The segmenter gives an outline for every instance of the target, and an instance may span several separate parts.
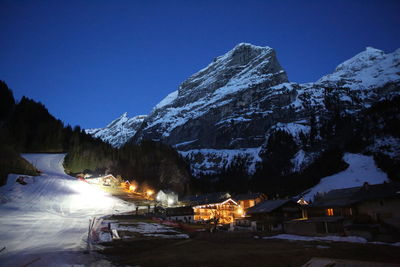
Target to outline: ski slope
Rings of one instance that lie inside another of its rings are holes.
[[[133,210],[134,206],[110,195],[84,182],[78,180],[65,174],[62,164],[65,154],[26,154],[22,156],[43,172],[40,176],[26,178],[27,186],[14,182],[19,175],[9,175],[7,184],[0,188],[0,248],[7,247],[4,251],[0,252],[0,266],[23,266],[27,264],[31,266],[68,266],[80,264],[87,265],[100,263],[94,254],[85,254],[87,233],[90,218],[108,214]]]
[[[321,179],[319,183],[315,186],[308,190],[303,197],[303,198],[307,200],[312,200],[317,193],[325,193],[331,190],[338,189],[355,187],[362,186],[366,182],[370,184],[379,184],[389,180],[386,174],[380,169],[376,166],[373,157],[359,154],[346,153],[343,158],[345,162],[349,164],[348,168],[343,171],[338,173]]]

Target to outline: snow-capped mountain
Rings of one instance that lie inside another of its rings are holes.
[[[400,49],[398,49],[394,52],[390,54],[386,54],[382,51],[371,47],[367,47],[366,50],[337,66],[334,72],[319,79],[316,84],[323,86],[348,88],[351,90],[369,90],[381,87],[391,82],[399,82]]]
[[[115,147],[120,147],[124,144],[130,139],[134,136],[137,130],[147,116],[143,115],[136,116],[129,118],[127,113],[123,113],[120,117],[113,121],[104,128],[88,129],[85,130],[86,133],[91,135],[97,138],[99,138],[108,143],[109,143]]]
[[[324,76],[314,83],[297,84],[289,82],[286,73],[279,64],[275,51],[269,47],[260,47],[245,43],[241,43],[224,55],[216,58],[206,67],[193,75],[181,84],[178,90],[172,92],[159,103],[138,127],[134,129],[135,133],[130,142],[139,142],[143,139],[160,141],[174,146],[183,155],[189,158],[194,173],[217,171],[229,164],[237,156],[246,156],[249,160],[249,172],[255,171],[255,164],[261,160],[260,156],[266,148],[268,137],[273,130],[279,129],[287,131],[298,142],[301,134],[308,134],[311,129],[311,124],[324,119],[335,109],[348,114],[354,114],[376,102],[399,94],[400,76],[400,48],[389,55],[380,50],[369,47],[364,51],[339,65],[332,74]],[[300,170],[315,158],[314,152],[307,152],[300,150],[293,159],[295,170]]]
[[[157,140],[177,146],[179,150],[190,148],[211,148],[218,149],[252,147],[262,144],[261,136],[265,133],[257,124],[264,122],[259,121],[263,116],[271,103],[264,103],[268,106],[262,106],[263,98],[270,94],[278,94],[280,89],[268,90],[274,86],[287,82],[287,75],[280,65],[272,48],[255,46],[248,44],[240,44],[226,54],[217,58],[205,68],[192,76],[181,84],[179,90],[170,94],[155,107],[135,136],[135,140],[139,142],[142,138]],[[225,131],[228,127],[231,133],[228,139]],[[235,133],[232,132],[233,128],[237,129]]]

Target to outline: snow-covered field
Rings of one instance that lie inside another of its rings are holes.
[[[91,254],[82,254],[86,247],[86,242],[89,220],[91,218],[108,214],[133,210],[133,206],[98,189],[65,174],[62,164],[65,154],[26,154],[22,156],[43,172],[40,176],[26,178],[27,186],[15,182],[17,175],[10,175],[7,184],[0,188],[0,249],[6,247],[4,251],[0,252],[0,266],[23,266],[27,264],[31,266],[69,266],[79,264],[87,265],[99,261]]]
[[[334,189],[349,188],[353,187],[362,186],[366,181],[370,184],[379,184],[389,180],[386,174],[376,166],[374,160],[372,156],[368,156],[357,154],[345,153],[343,160],[349,164],[349,167],[343,171],[338,173],[321,179],[319,183],[308,191],[306,193],[303,197],[307,200],[313,199],[315,194],[327,192]]]

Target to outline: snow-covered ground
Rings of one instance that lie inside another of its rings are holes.
[[[0,252],[0,266],[23,266],[29,262],[29,266],[69,266],[79,264],[87,265],[99,261],[91,254],[82,254],[86,247],[86,242],[89,220],[91,218],[108,214],[133,210],[133,206],[98,189],[65,174],[62,164],[65,154],[26,154],[22,156],[42,171],[42,175],[35,177],[29,177],[24,180],[29,184],[23,185],[15,182],[17,175],[10,175],[7,184],[0,188],[0,248],[7,247],[4,251]]]
[[[376,166],[374,160],[372,156],[368,156],[357,154],[346,153],[344,156],[344,160],[349,164],[349,167],[345,170],[336,174],[323,178],[322,178],[318,184],[306,192],[306,193],[303,197],[307,200],[313,199],[315,194],[327,192],[334,189],[349,188],[353,187],[362,186],[366,181],[370,184],[379,184],[389,180],[386,174]]]
[[[333,242],[346,242],[355,243],[372,244],[391,245],[396,246],[400,246],[400,242],[396,243],[373,242],[368,242],[365,238],[356,236],[302,236],[298,235],[282,234],[278,234],[278,235],[266,237],[263,237],[263,239],[282,239],[296,241],[308,241],[308,242],[312,241]]]

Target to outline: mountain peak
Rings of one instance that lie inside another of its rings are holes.
[[[120,117],[114,120],[110,123],[104,128],[90,129],[86,129],[85,132],[91,135],[104,141],[109,143],[115,147],[119,147],[126,143],[131,137],[133,137],[139,127],[140,127],[147,115],[140,115],[129,118],[127,112],[124,112]]]
[[[264,49],[272,49],[271,47],[267,46],[265,47],[254,45],[250,43],[243,42],[238,44],[230,51],[244,48],[257,49],[257,50]]]
[[[353,90],[361,90],[368,89],[373,87],[377,88],[385,85],[386,83],[400,79],[399,70],[400,59],[398,55],[398,51],[388,54],[386,54],[381,50],[371,47],[367,47],[366,49],[349,59],[338,65],[333,73],[322,77],[317,82],[317,84],[323,84],[326,86],[334,87],[339,86],[349,88]]]
[[[214,92],[218,89],[225,87],[229,87],[238,90],[242,88],[247,88],[249,84],[252,84],[272,81],[274,76],[280,76],[274,83],[278,82],[288,82],[286,74],[280,65],[276,57],[275,51],[269,47],[261,47],[246,43],[240,43],[223,55],[218,57],[206,67],[194,74],[181,84],[179,91],[179,97],[189,96],[192,100],[196,98],[198,99]]]
[[[266,54],[275,52],[271,47],[266,46],[266,47],[257,46],[249,43],[239,43],[232,49],[223,55],[216,58],[206,69],[215,63],[222,62],[226,62],[229,66],[236,65],[243,65],[247,64],[255,57],[260,56],[260,54]]]

